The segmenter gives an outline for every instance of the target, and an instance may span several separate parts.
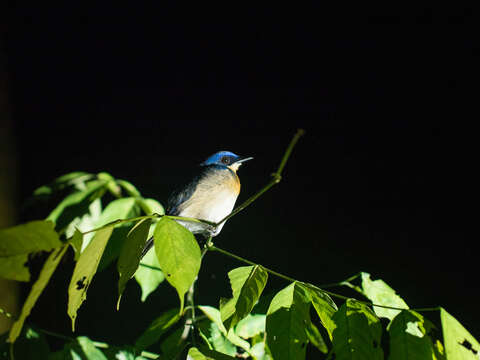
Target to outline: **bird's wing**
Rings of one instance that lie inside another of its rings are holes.
[[[179,215],[180,210],[179,209],[180,205],[186,201],[191,197],[195,190],[200,180],[204,174],[203,175],[203,171],[201,174],[194,177],[191,181],[187,183],[182,186],[177,187],[176,191],[173,191],[168,200],[167,210],[166,214],[175,216]]]

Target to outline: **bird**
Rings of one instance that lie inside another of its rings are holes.
[[[254,158],[252,157],[243,157],[228,151],[218,151],[199,164],[194,177],[188,182],[171,193],[168,199],[166,215],[194,218],[211,222],[217,223],[231,213],[240,192],[241,186],[237,171],[243,163]],[[187,221],[175,220],[194,234],[201,234],[207,237],[213,237],[218,235],[224,226],[225,222],[215,227],[202,223]],[[154,244],[152,236],[146,243],[141,258],[147,253]]]

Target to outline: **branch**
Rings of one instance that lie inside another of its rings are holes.
[[[214,225],[217,227],[223,223],[243,210],[252,203],[264,193],[270,189],[273,186],[281,181],[282,176],[282,172],[287,162],[294,147],[300,138],[306,132],[302,129],[298,129],[297,132],[292,139],[283,156],[279,166],[276,172],[272,174],[272,180],[259,191],[248,199],[220,221]]]

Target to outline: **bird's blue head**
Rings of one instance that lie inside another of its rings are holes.
[[[243,162],[253,159],[252,157],[242,157],[235,154],[229,151],[220,151],[210,156],[203,162],[199,165],[206,166],[215,165],[229,168],[234,171],[238,170],[238,169]]]

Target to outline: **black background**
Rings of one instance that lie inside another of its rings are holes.
[[[473,176],[479,162],[472,152],[477,140],[479,42],[474,30],[479,18],[477,9],[374,9],[290,8],[214,9],[180,9],[141,4],[130,8],[107,4],[57,8],[13,8],[6,46],[19,166],[19,199],[24,202],[35,188],[70,170],[105,171],[134,183],[144,195],[164,201],[187,170],[218,149],[256,157],[238,171],[242,182],[240,202],[261,188],[269,179],[297,127],[306,129],[286,168],[283,181],[246,210],[229,221],[215,241],[218,246],[300,280],[321,284],[339,281],[359,271],[369,271],[374,278],[383,278],[413,307],[443,306],[476,335],[480,335],[478,297],[476,236],[467,231],[474,219]],[[136,283],[129,283],[120,314],[113,311],[116,298],[116,276],[113,268],[96,276],[78,318],[79,332],[100,340],[129,343],[163,309],[177,305],[176,293],[165,284],[142,305]],[[69,323],[66,313],[66,287],[71,270],[67,263],[31,317],[40,325],[68,335]],[[241,264],[217,254],[208,254],[203,265],[197,293],[197,303],[217,305],[220,296],[229,296],[226,272]],[[273,279],[267,291],[276,291],[287,284]],[[22,211],[19,220],[26,221],[34,215]]]

